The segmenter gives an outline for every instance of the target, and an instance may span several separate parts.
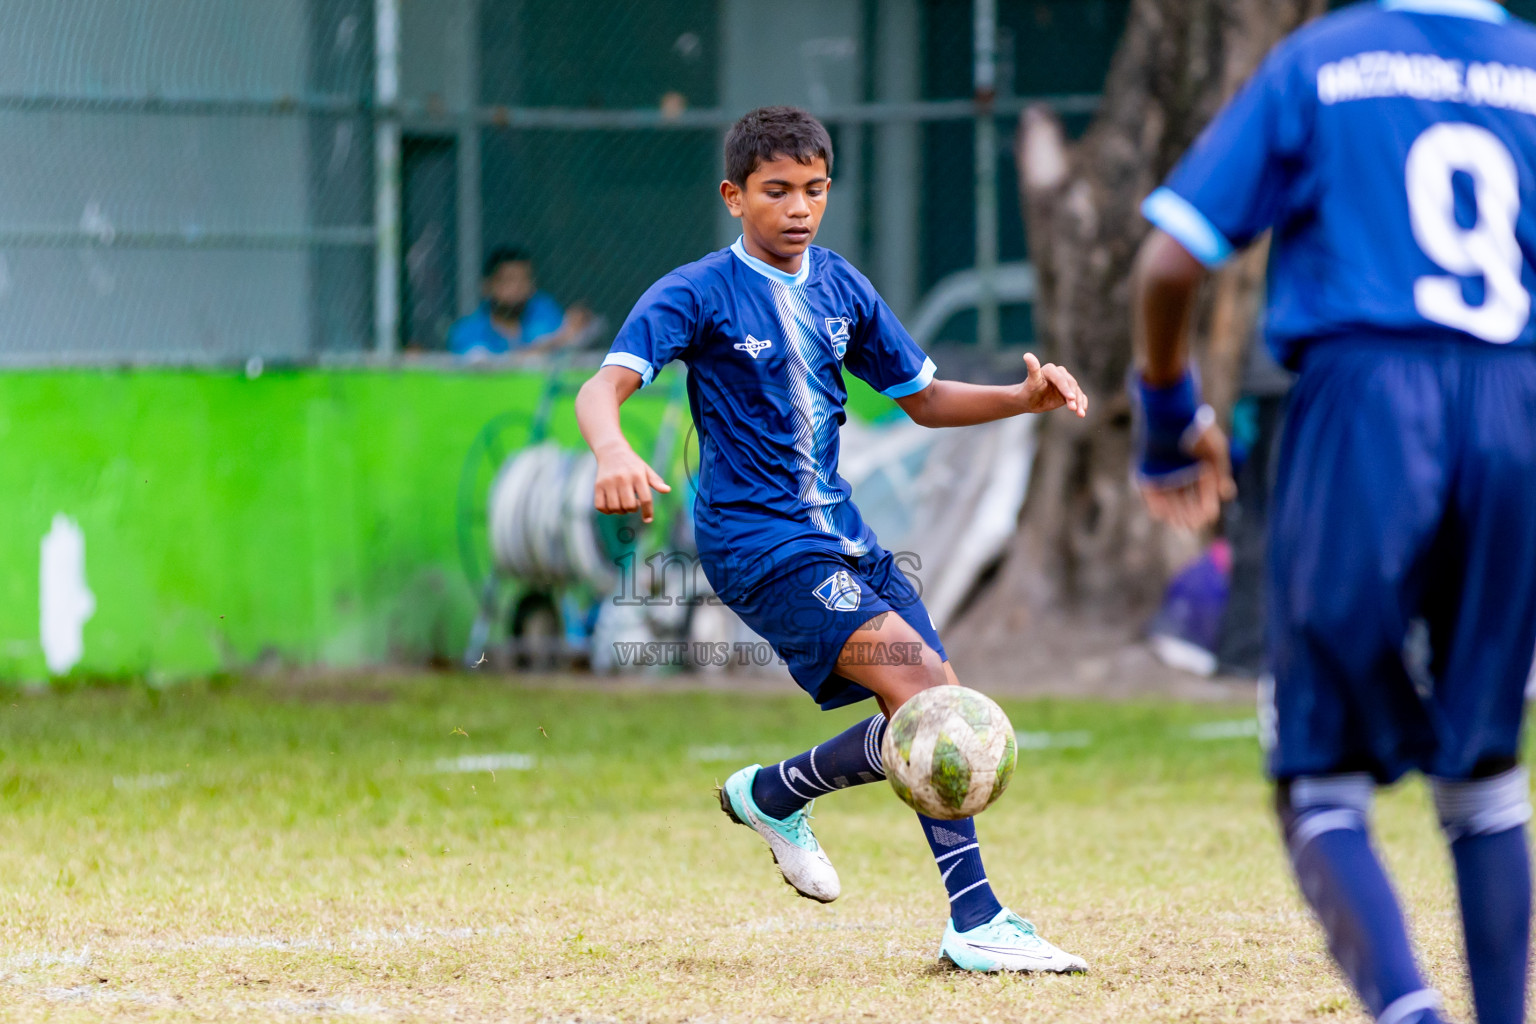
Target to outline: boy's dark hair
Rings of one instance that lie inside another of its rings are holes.
[[[799,108],[784,106],[757,108],[742,116],[728,132],[725,143],[725,167],[727,179],[738,186],[744,186],[747,179],[760,165],[780,157],[789,157],[808,166],[819,156],[824,160],[830,177],[833,163],[832,143],[828,131],[813,115]]]
[[[491,278],[502,265],[508,263],[531,262],[531,257],[526,250],[513,246],[501,245],[492,249],[485,259],[482,269],[482,278]]]

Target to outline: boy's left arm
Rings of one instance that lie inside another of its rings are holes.
[[[979,385],[956,381],[935,379],[919,392],[894,399],[914,422],[927,427],[956,427],[986,423],[1026,413],[1044,413],[1063,407],[1083,418],[1087,415],[1088,399],[1069,372],[1056,364],[1043,364],[1032,354],[1025,354],[1026,380],[1011,386]]]
[[[1087,399],[1070,373],[1053,363],[1042,366],[1033,354],[1025,354],[1026,380],[1012,386],[991,386],[936,379],[934,362],[928,358],[866,279],[855,273],[854,278],[865,294],[857,325],[845,354],[844,367],[883,394],[895,400],[913,421],[927,427],[967,426],[995,421],[1026,413],[1050,411],[1064,406],[1081,417],[1086,415]]]

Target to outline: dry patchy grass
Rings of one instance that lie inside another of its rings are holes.
[[[258,686],[5,697],[0,733],[0,1020],[926,1021],[1362,1022],[1284,871],[1251,736],[1195,739],[1194,725],[1247,718],[1247,707],[1005,701],[1018,728],[1087,744],[1024,750],[1014,788],[980,821],[990,875],[1002,898],[1092,965],[1086,978],[975,977],[941,969],[934,960],[946,902],[917,825],[883,785],[837,794],[819,804],[818,831],[843,876],[845,897],[827,908],[794,898],[755,837],[720,816],[710,789],[737,765],[793,752],[856,719],[856,709],[824,716],[796,697],[537,691],[471,679],[370,683],[366,700],[314,699]],[[1377,817],[1430,971],[1466,1017],[1450,878],[1421,787],[1388,794]]]

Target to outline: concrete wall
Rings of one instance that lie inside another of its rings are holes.
[[[231,373],[154,371],[132,373],[75,371],[0,374],[0,566],[0,680],[35,679],[45,675],[40,635],[40,543],[61,514],[78,525],[84,537],[86,581],[96,609],[85,625],[82,672],[177,675],[246,666],[262,660],[340,666],[453,656],[462,649],[473,613],[473,596],[458,555],[456,498],[460,475],[478,430],[492,418],[516,410],[503,442],[522,444],[544,382],[540,375],[407,372],[269,372],[253,380]],[[661,391],[628,414],[638,431],[659,418]],[[574,419],[566,402],[552,423],[554,437],[575,445]]]
[[[0,250],[0,351],[128,355],[143,350],[195,353],[298,353],[309,346],[308,252],[294,249],[196,250],[129,249],[114,243],[120,234],[136,231],[178,232],[302,231],[308,223],[308,128],[302,117],[221,117],[85,112],[64,107],[48,112],[11,112],[0,116],[7,157],[0,160],[0,230],[35,229],[85,230],[99,237],[102,245],[87,249],[16,247]],[[304,92],[309,48],[309,14],[307,0],[137,0],[130,4],[115,0],[6,0],[0,8],[0,92],[36,95],[286,96]]]
[[[863,25],[859,0],[788,0],[768,5],[747,0],[721,0],[722,58],[719,65],[721,106],[735,112],[759,106],[785,104],[818,110],[862,101]],[[817,242],[858,260],[863,156],[859,132],[847,132],[837,139],[835,183]],[[717,241],[726,245],[740,234],[740,226],[720,206]]]
[[[546,381],[542,374],[351,371],[268,372],[253,380],[235,373],[164,371],[118,372],[53,371],[0,374],[0,650],[0,683],[46,676],[40,633],[42,543],[60,515],[77,525],[84,538],[84,583],[94,597],[94,612],[84,624],[82,673],[173,677],[244,667],[271,659],[285,664],[347,666],[456,657],[463,650],[474,611],[474,590],[460,560],[458,486],[476,436],[493,418],[505,418],[500,440],[510,450],[524,443]],[[651,450],[677,369],[625,406],[626,432],[641,451]],[[896,406],[857,381],[850,381],[850,409],[865,419],[888,415]],[[548,436],[574,449],[580,445],[569,396],[555,405]],[[472,468],[487,489],[497,459]],[[680,490],[681,467],[671,467],[673,485]]]
[[[721,106],[732,111],[773,104],[797,105],[815,112],[872,101],[903,102],[921,99],[921,44],[918,0],[883,0],[873,7],[858,0],[795,0],[769,5],[746,0],[721,0],[722,52],[720,67]],[[920,203],[920,127],[907,125],[833,126],[835,153],[834,184],[818,242],[850,258],[869,275],[898,315],[908,315],[917,305],[918,245]],[[739,224],[721,209],[716,215],[718,243],[727,244],[739,234]]]

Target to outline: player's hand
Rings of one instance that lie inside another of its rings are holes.
[[[1036,413],[1048,412],[1064,406],[1081,418],[1086,416],[1089,401],[1070,373],[1061,367],[1050,363],[1042,365],[1032,353],[1026,353],[1023,357],[1027,371],[1027,378],[1020,386],[1025,412]]]
[[[627,445],[616,445],[597,453],[597,470],[594,494],[594,506],[598,512],[606,514],[624,514],[640,510],[644,524],[653,522],[653,504],[652,491],[669,494],[671,489],[657,473]]]
[[[1220,515],[1221,503],[1236,498],[1236,487],[1231,472],[1228,440],[1220,428],[1213,424],[1206,428],[1187,450],[1198,462],[1200,470],[1196,478],[1182,485],[1163,487],[1142,483],[1141,491],[1149,513],[1153,519],[1184,529],[1196,530],[1214,523]]]

